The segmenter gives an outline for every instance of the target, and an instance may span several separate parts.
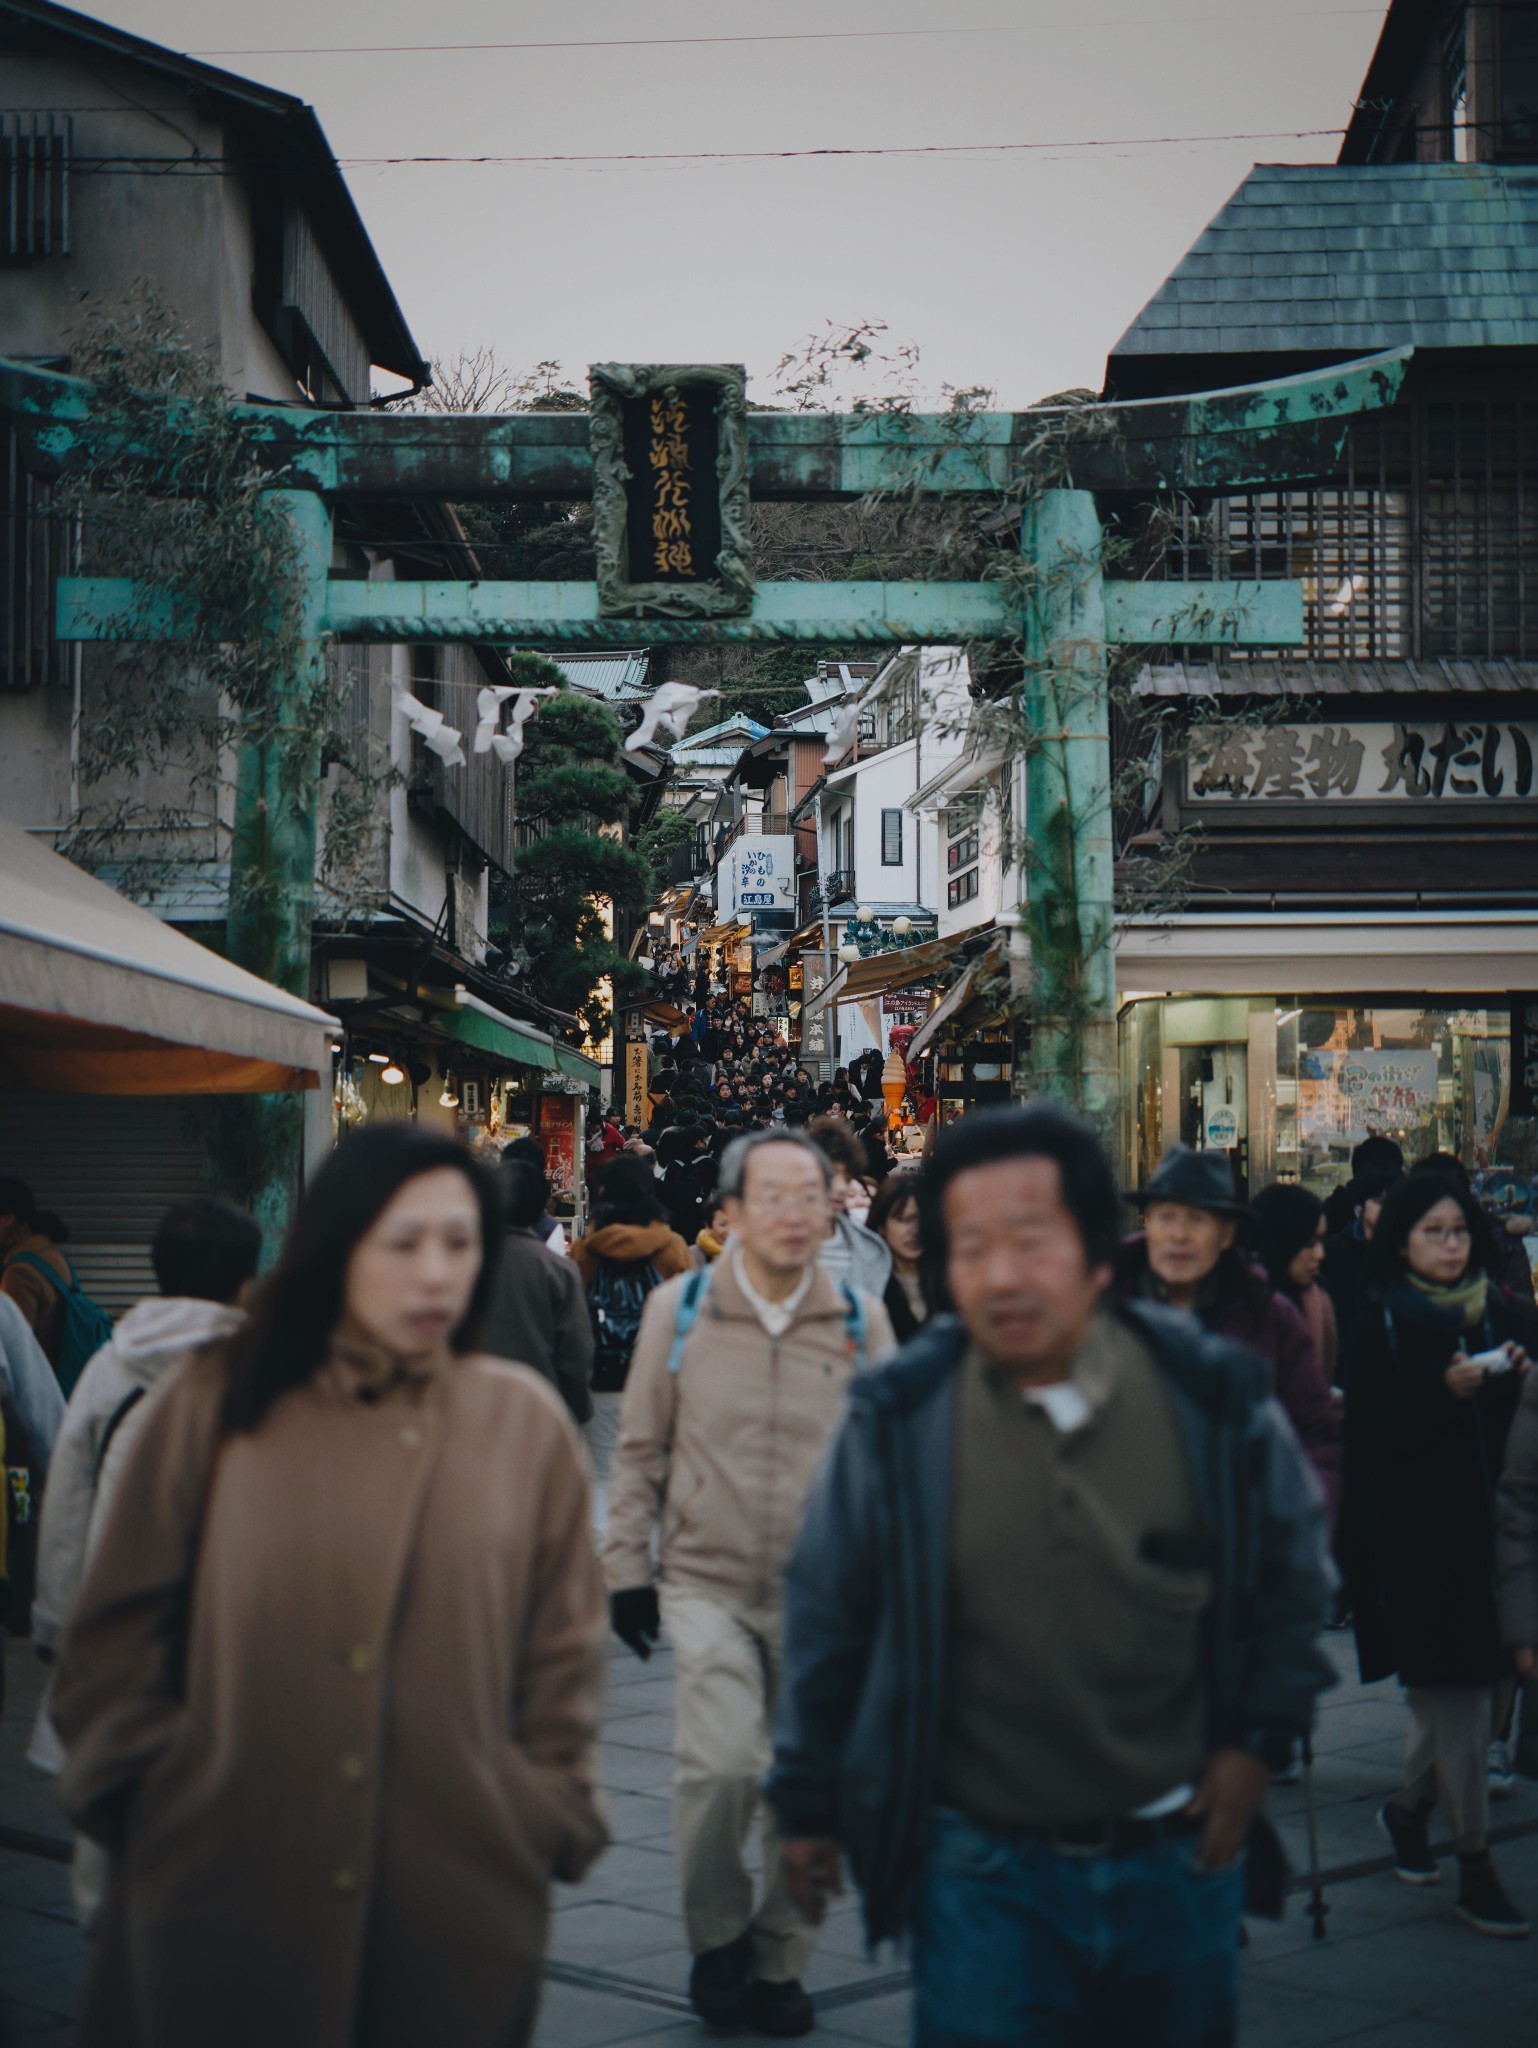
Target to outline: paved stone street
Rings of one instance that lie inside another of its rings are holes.
[[[1282,1926],[1253,1925],[1245,1961],[1244,2048],[1325,2048],[1325,2044],[1381,2041],[1383,2048],[1443,2048],[1538,2039],[1538,1941],[1508,1945],[1480,1939],[1452,1918],[1452,1865],[1437,1889],[1413,1890],[1391,1880],[1372,1812],[1394,1780],[1403,1716],[1394,1687],[1362,1689],[1349,1680],[1324,1704],[1317,1769],[1320,1828],[1331,1910],[1326,1941],[1314,1941],[1301,1893]],[[602,2048],[633,2041],[657,2048],[702,2039],[683,1998],[687,1961],[678,1914],[669,1838],[671,1671],[665,1652],[644,1667],[621,1651],[615,1657],[604,1766],[616,1842],[587,1881],[558,1895],[547,1995],[537,2035],[538,2048]],[[50,1790],[20,1760],[38,1688],[36,1667],[24,1645],[13,1645],[10,1691],[0,1745],[0,2041],[32,2048],[63,2043],[85,1949],[70,1914],[60,1826]],[[852,1904],[846,1901],[831,1922],[809,1975],[823,2035],[846,2042],[900,2044],[906,2040],[908,2002],[898,1961],[866,1958]],[[1498,1864],[1518,1901],[1538,1913],[1538,1785],[1525,1784],[1495,1809]],[[1273,1799],[1301,1883],[1307,1859],[1302,1788],[1280,1788]],[[1330,1638],[1344,1669],[1350,1638]]]

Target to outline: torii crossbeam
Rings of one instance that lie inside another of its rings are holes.
[[[585,500],[632,472],[596,456],[601,377],[655,393],[695,378],[727,378],[721,367],[594,371],[594,414],[436,415],[237,406],[297,530],[309,579],[302,658],[273,688],[298,695],[314,687],[324,643],[467,640],[554,647],[715,642],[909,644],[1022,639],[1027,655],[1027,832],[1032,844],[1033,1087],[1104,1116],[1115,1097],[1111,782],[1106,647],[1131,644],[1296,645],[1303,641],[1303,588],[1297,582],[1144,584],[1105,578],[1097,497],[1279,487],[1330,475],[1354,417],[1395,403],[1412,351],[1396,350],[1317,373],[1229,391],[1125,404],[974,414],[742,414],[737,457],[749,500],[852,500],[874,492],[1008,496],[1048,447],[1059,486],[1021,497],[1026,596],[1009,583],[762,583],[722,616],[679,616],[665,604],[617,608],[598,584],[427,580],[371,584],[330,576],[333,510],[355,498]],[[297,993],[308,987],[317,801],[279,797],[275,765],[246,748],[238,781],[235,858],[281,876],[282,911],[257,934],[231,933],[232,958]],[[89,384],[0,360],[0,409],[19,426],[26,464],[42,475],[69,468],[93,402]],[[127,579],[62,577],[57,587],[57,631],[64,640],[170,640],[186,629],[168,595]]]

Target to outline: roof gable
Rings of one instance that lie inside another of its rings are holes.
[[[1538,166],[1471,164],[1256,166],[1114,347],[1110,361],[1199,354],[1346,357],[1410,343],[1426,349],[1538,346]]]
[[[78,45],[82,51],[117,57],[181,81],[217,110],[239,137],[239,154],[298,198],[304,209],[365,336],[372,363],[420,385],[429,380],[429,367],[412,335],[314,109],[300,99],[193,58],[47,0],[0,0],[0,34],[27,46]]]

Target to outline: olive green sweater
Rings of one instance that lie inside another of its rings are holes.
[[[1071,1382],[1083,1397],[1086,1420],[1063,1434],[1044,1408],[969,1352],[958,1388],[947,1671],[937,1799],[984,1825],[1019,1829],[1096,1822],[1126,1816],[1199,1775],[1205,1745],[1201,1630],[1213,1588],[1200,1512],[1168,1390],[1148,1349],[1123,1324],[1101,1316],[1075,1364]]]

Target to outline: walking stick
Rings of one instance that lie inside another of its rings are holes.
[[[1302,1736],[1301,1751],[1304,1778],[1311,1881],[1309,1911],[1313,1925],[1313,1938],[1320,1941],[1326,1938],[1326,1920],[1331,1908],[1323,1896],[1319,1849],[1311,1735]]]

